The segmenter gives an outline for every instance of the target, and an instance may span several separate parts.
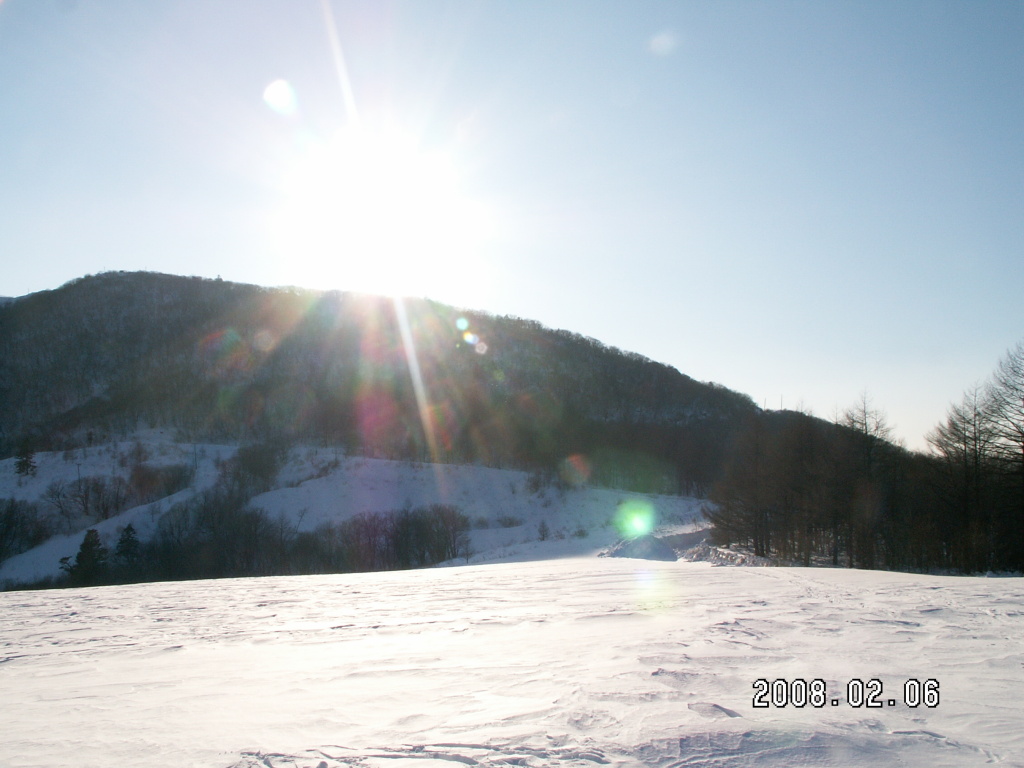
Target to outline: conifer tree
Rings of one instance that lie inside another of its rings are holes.
[[[134,566],[139,561],[141,546],[138,537],[133,525],[130,522],[123,530],[117,543],[114,554],[115,559],[119,565],[130,567]]]
[[[35,453],[27,443],[22,443],[16,456],[15,470],[18,475],[23,476],[35,476],[37,469],[35,461]]]
[[[61,569],[67,572],[72,583],[78,585],[89,585],[97,583],[107,571],[108,550],[102,543],[97,529],[90,529],[86,532],[73,564],[70,557],[61,558],[60,563]]]

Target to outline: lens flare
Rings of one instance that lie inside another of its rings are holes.
[[[589,480],[591,473],[591,468],[589,463],[585,456],[579,454],[575,454],[566,458],[562,463],[560,467],[560,474],[563,480],[574,486],[579,486],[584,484]]]
[[[277,79],[265,87],[263,94],[264,102],[274,111],[284,116],[290,116],[296,113],[297,107],[297,99],[295,91],[289,82],[283,79]]]
[[[268,330],[262,329],[257,332],[253,339],[253,347],[260,352],[264,353],[268,353],[276,347],[276,340],[274,334]]]
[[[678,598],[675,592],[673,582],[665,577],[663,573],[651,570],[641,570],[636,573],[633,592],[637,607],[643,611],[661,613],[672,610]]]
[[[620,504],[616,513],[614,522],[616,527],[623,538],[635,538],[651,533],[656,525],[656,511],[652,504],[643,499],[631,499]]]
[[[658,56],[667,56],[674,52],[678,44],[677,38],[674,32],[670,30],[664,30],[651,37],[648,43],[648,48],[650,52]]]

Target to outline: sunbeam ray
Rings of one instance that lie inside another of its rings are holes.
[[[329,0],[320,0],[325,22],[325,29],[330,45],[338,81],[347,116],[351,124],[358,124],[359,117],[354,95],[334,17]]]
[[[396,296],[393,300],[395,311],[408,369],[412,380],[416,403],[432,463],[435,468],[435,475],[440,493],[445,494],[444,477],[439,468],[439,455],[431,418],[429,402],[415,347],[413,336],[410,328],[403,298]]]

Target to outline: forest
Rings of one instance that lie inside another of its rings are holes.
[[[1024,570],[1024,345],[1023,341],[1010,350],[985,384],[968,389],[961,402],[951,405],[944,420],[928,436],[931,453],[911,453],[894,444],[883,411],[873,408],[867,395],[833,424],[792,412],[757,413],[748,418],[710,495],[716,506],[706,516],[713,523],[717,542],[747,545],[759,556],[773,556],[806,565],[822,564],[921,571],[945,569],[968,573]]]
[[[295,289],[270,289],[213,280],[143,273],[105,273],[0,306],[0,456],[13,456],[19,449],[64,450],[130,433],[140,424],[172,430],[182,441],[230,442],[305,441],[341,446],[350,453],[375,457],[557,471],[565,457],[583,453],[590,457],[588,480],[638,489],[705,494],[715,479],[729,435],[739,416],[758,411],[750,398],[715,384],[696,381],[670,367],[570,332],[547,329],[534,321],[467,311],[424,300],[393,301],[379,297]]]

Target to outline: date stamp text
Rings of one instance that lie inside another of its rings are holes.
[[[827,683],[819,678],[808,681],[802,678],[769,680],[762,678],[753,682],[754,693],[752,707],[757,708],[783,708],[789,706],[800,708],[808,706],[819,708],[828,706],[837,707],[842,703],[855,708],[873,708],[894,707],[901,703],[911,708],[922,706],[934,708],[939,705],[939,681],[934,679],[920,680],[913,678],[907,679],[902,685],[902,695],[900,699],[885,695],[883,682],[877,678],[864,681],[858,678],[850,679],[841,693],[834,690],[830,691]]]

